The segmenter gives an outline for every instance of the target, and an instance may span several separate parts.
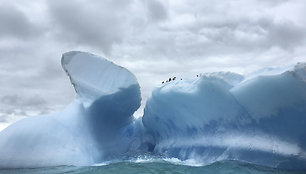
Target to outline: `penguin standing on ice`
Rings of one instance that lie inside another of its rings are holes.
[[[169,78],[169,83],[171,80],[171,78]]]
[[[162,84],[164,84],[164,81],[162,81]]]

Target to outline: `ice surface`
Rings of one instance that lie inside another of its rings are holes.
[[[224,124],[235,127],[250,122],[247,113],[236,100],[228,90],[232,87],[220,78],[203,76],[195,79],[180,80],[165,84],[165,85],[153,91],[152,96],[147,102],[144,112],[143,122],[148,131],[152,132],[157,142],[160,139],[165,139],[186,136],[190,137],[209,132],[218,132],[223,131],[225,125]],[[232,121],[232,125],[227,124]]]
[[[186,161],[193,161],[198,164],[206,164],[222,160],[239,160],[274,167],[289,169],[306,169],[306,128],[306,63],[301,63],[283,68],[269,68],[244,76],[229,72],[206,73],[199,77],[168,82],[155,89],[146,104],[143,117],[136,119],[132,115],[140,107],[140,88],[134,75],[126,69],[93,54],[73,51],[63,54],[62,65],[70,79],[78,95],[77,99],[64,110],[57,113],[27,118],[17,122],[0,132],[0,167],[5,168],[50,166],[59,165],[91,165],[108,161],[129,159],[147,155]]]
[[[245,79],[245,77],[239,74],[231,72],[214,72],[212,73],[205,73],[204,75],[209,77],[211,76],[219,78],[223,80],[229,84],[233,86],[237,85],[238,84]]]
[[[89,105],[97,99],[104,95],[108,95],[117,92],[122,88],[127,88],[134,84],[138,85],[136,78],[133,74],[126,69],[115,64],[107,60],[97,56],[90,53],[80,52],[77,51],[67,52],[68,53],[63,54],[61,63],[63,68],[66,72],[70,79],[78,95],[81,99],[85,106]]]
[[[82,111],[82,107],[81,103],[75,102],[67,107],[62,113],[57,113],[53,115],[49,115],[35,116],[21,120],[10,126],[1,132],[0,133],[0,167],[39,167],[46,166],[69,165],[76,165],[89,164],[93,162],[92,156],[87,152],[91,149],[86,146],[85,142],[90,142],[88,137],[84,136],[87,129],[81,124],[84,121],[81,115]]]
[[[238,83],[226,83],[223,76],[206,74],[200,78],[190,80],[167,83],[163,86],[153,91],[152,96],[147,102],[143,118],[143,122],[148,131],[152,134],[155,143],[153,152],[180,159],[185,160],[195,159],[206,163],[222,160],[242,160],[257,164],[265,165],[282,168],[306,168],[306,143],[305,139],[306,133],[306,95],[305,70],[306,64],[300,63],[290,68],[273,69],[271,73],[265,70],[264,74],[259,72],[257,76],[250,77]]]
[[[120,67],[105,59],[89,53],[73,51],[63,54],[62,61],[62,66],[70,78],[79,97],[74,102],[61,112],[50,115],[37,116],[24,119],[12,125],[0,132],[0,167],[8,168],[13,167],[34,167],[64,165],[89,165],[106,159],[110,156],[115,156],[120,153],[124,153],[130,145],[131,140],[123,139],[126,135],[121,132],[133,122],[133,113],[137,110],[140,105],[140,88],[134,75],[124,68]]]

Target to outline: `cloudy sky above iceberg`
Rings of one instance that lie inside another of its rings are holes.
[[[0,0],[0,129],[12,122],[25,116],[48,113],[62,108],[73,100],[75,96],[74,91],[60,65],[61,54],[71,50],[89,51],[105,57],[118,64],[127,68],[135,74],[141,85],[144,100],[150,95],[150,91],[163,80],[173,76],[192,77],[199,73],[217,71],[232,71],[240,73],[248,73],[254,70],[269,66],[279,66],[291,64],[301,61],[306,61],[306,2],[302,0],[204,0],[95,0],[91,1],[83,0],[35,0],[31,1],[19,0],[10,1]]]

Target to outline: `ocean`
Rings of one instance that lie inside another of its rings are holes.
[[[79,167],[71,166],[61,166],[41,168],[35,168],[13,169],[0,169],[0,174],[138,174],[136,173],[143,174],[306,174],[306,171],[290,171],[260,166],[239,161],[226,161],[216,162],[205,166],[189,165],[183,164],[179,162],[173,162],[165,160],[143,160],[138,161],[131,161],[115,162],[107,164],[98,164],[94,166]]]

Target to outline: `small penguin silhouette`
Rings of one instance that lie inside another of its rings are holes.
[[[175,77],[174,76],[172,80],[175,80],[177,78]]]
[[[196,76],[199,77],[199,75]]]
[[[169,83],[171,80],[171,78],[169,78]]]
[[[162,84],[164,84],[164,81],[162,81]]]
[[[182,81],[182,78],[181,79]]]

